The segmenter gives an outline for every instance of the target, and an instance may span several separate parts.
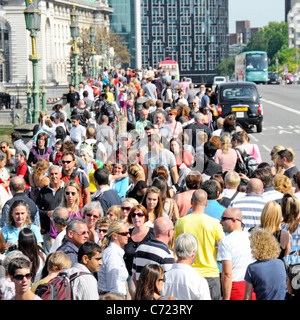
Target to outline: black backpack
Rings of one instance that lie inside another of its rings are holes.
[[[246,175],[246,176],[250,178],[251,177],[253,172],[257,169],[258,165],[257,162],[253,156],[249,155],[246,151],[242,151],[239,149],[235,148],[235,149],[237,153],[237,160],[235,168],[235,171],[238,173],[242,173]]]
[[[106,102],[101,108],[101,113],[105,115],[109,118],[109,122],[110,122],[114,121],[115,115],[114,108],[112,104],[108,102]]]

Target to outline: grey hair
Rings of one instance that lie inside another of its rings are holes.
[[[175,242],[174,250],[179,260],[180,259],[186,259],[192,257],[195,252],[197,252],[198,244],[197,238],[193,235],[188,233],[183,233],[178,236]]]
[[[103,217],[104,216],[104,212],[102,207],[99,201],[92,201],[88,203],[83,207],[82,216],[85,217],[86,215],[86,213],[91,212],[89,211],[95,210],[99,212],[99,218]]]
[[[75,231],[76,233],[77,229],[77,225],[80,224],[85,224],[87,223],[83,220],[78,218],[73,218],[68,224],[66,229],[66,233],[67,235],[70,230],[73,231]]]
[[[61,171],[61,167],[57,165],[50,165],[48,169],[48,176],[50,176],[50,171],[53,169],[58,168],[60,173]]]
[[[197,112],[197,114],[196,112],[194,116],[195,122],[201,122],[202,121],[204,116],[201,112]]]
[[[5,272],[8,273],[8,267],[11,261],[15,259],[16,258],[22,258],[27,259],[30,263],[30,259],[24,254],[20,251],[19,250],[15,250],[10,252],[9,252],[4,259],[3,263],[4,269],[5,267]]]

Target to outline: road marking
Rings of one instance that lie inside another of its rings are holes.
[[[267,100],[262,98],[261,101],[268,103],[280,108],[285,110],[288,111],[295,113],[299,115],[300,115],[300,111],[294,109],[278,103],[272,102],[274,101]]]
[[[259,140],[251,134],[249,134],[249,137],[254,140],[254,141],[259,142]]]
[[[267,151],[270,152],[271,150],[271,149],[264,145],[261,146]]]

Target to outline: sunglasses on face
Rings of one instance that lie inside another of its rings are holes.
[[[18,281],[22,281],[24,278],[24,277],[28,280],[32,278],[32,273],[28,273],[24,275],[20,274],[14,275],[13,278]]]
[[[62,161],[62,164],[69,164],[73,161]]]
[[[76,194],[76,192],[72,192],[66,191],[65,193],[66,195],[70,195],[75,196]],[[87,213],[87,215],[88,215],[88,214]]]
[[[137,216],[140,217],[144,217],[145,216],[144,213],[139,212],[137,213],[131,213],[131,217],[134,218]]]
[[[107,233],[107,229],[97,229],[95,230],[99,233],[104,232],[102,233]]]
[[[130,234],[129,231],[127,232],[122,232],[118,233],[119,235],[124,236],[128,236]]]
[[[122,208],[120,209],[126,211],[124,210],[128,211],[131,210],[131,207],[120,207]]]
[[[162,276],[164,277],[158,280],[161,281],[165,282],[166,280],[165,275]]]
[[[92,217],[96,219],[100,218],[99,217],[99,216],[91,214],[92,213],[87,213],[86,216],[88,217]]]

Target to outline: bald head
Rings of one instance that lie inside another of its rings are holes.
[[[159,236],[165,235],[167,231],[173,228],[173,223],[169,218],[165,217],[159,217],[161,218],[157,218],[154,223],[154,231],[156,238]]]
[[[254,178],[248,182],[246,190],[247,193],[262,194],[264,190],[263,183],[260,179]]]
[[[223,228],[224,232],[229,233],[230,233],[237,230],[242,230],[242,213],[240,209],[232,207],[233,208],[228,208],[223,212],[222,217],[220,222]]]
[[[206,206],[207,200],[207,195],[206,191],[205,191],[201,189],[194,191],[194,192],[191,200],[193,205]]]
[[[25,181],[23,177],[19,176],[14,176],[10,181],[10,187],[11,191],[13,194],[19,192],[24,192],[25,188]]]

